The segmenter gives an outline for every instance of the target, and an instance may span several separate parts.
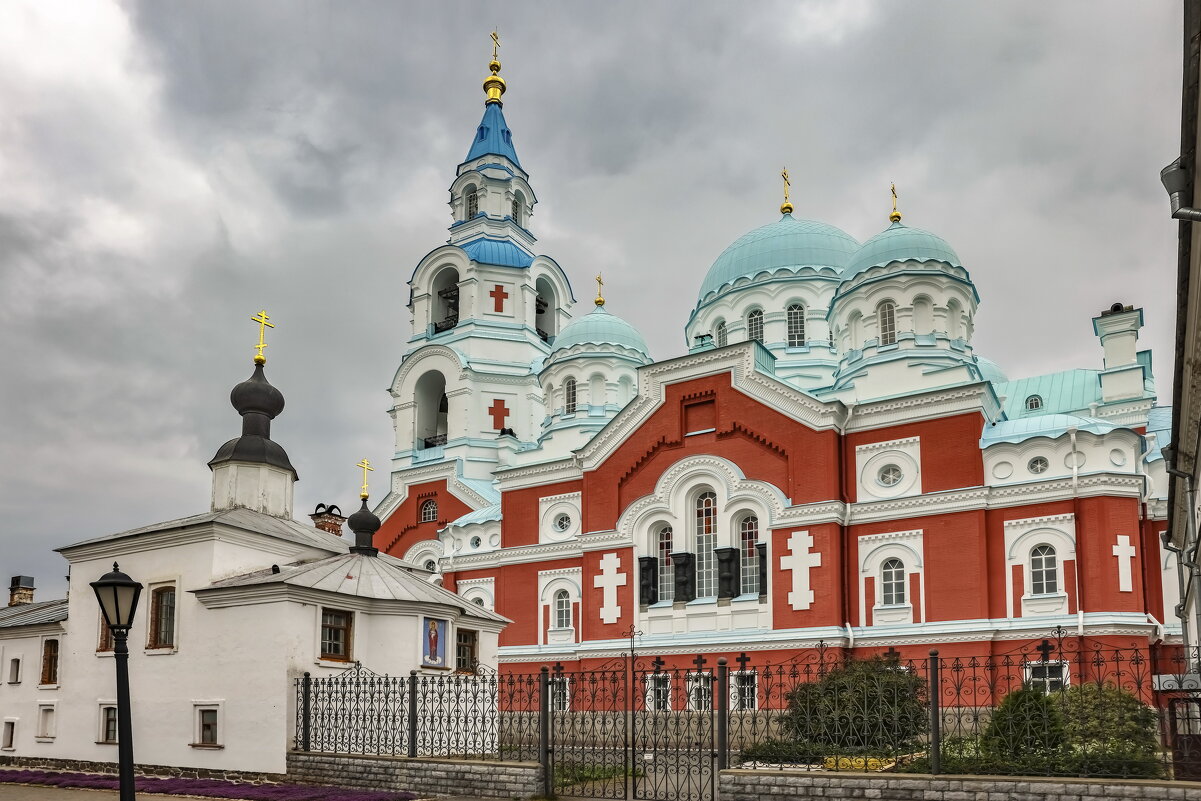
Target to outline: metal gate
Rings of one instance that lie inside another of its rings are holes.
[[[717,759],[715,709],[726,699],[725,688],[716,681],[715,674],[699,657],[696,668],[667,668],[659,658],[640,660],[621,659],[591,670],[567,670],[558,665],[549,673],[547,697],[550,711],[549,760],[554,791],[559,797],[629,799],[637,801],[713,801]]]
[[[1195,696],[1171,698],[1168,705],[1170,733],[1174,778],[1179,780],[1201,781],[1201,697]]]

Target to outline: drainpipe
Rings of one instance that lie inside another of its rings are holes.
[[[1201,209],[1184,207],[1184,198],[1191,184],[1189,172],[1183,164],[1181,156],[1161,170],[1161,181],[1170,198],[1172,217],[1176,219],[1191,221],[1201,221]]]
[[[1079,463],[1075,456],[1077,449],[1077,427],[1071,427],[1067,429],[1070,438],[1072,469],[1072,491],[1074,516],[1079,520],[1078,492],[1079,480]],[[1078,548],[1074,575],[1075,595],[1077,602],[1077,636],[1082,638],[1084,634],[1085,623],[1084,612],[1084,600],[1081,595],[1080,588],[1080,582],[1081,562]]]
[[[844,620],[848,633],[848,650],[854,648],[854,637],[850,622],[851,584],[847,579],[846,572],[850,565],[848,560],[850,539],[850,504],[846,503],[847,512],[841,525],[842,551],[844,574],[840,581],[843,587],[842,608]],[[845,504],[849,495],[846,482],[847,453],[848,449],[846,438],[849,426],[855,407],[853,402],[846,403],[847,414],[843,424],[843,431],[839,444],[841,469],[839,475],[841,497]],[[858,596],[858,568],[854,570],[855,581],[854,592]]]
[[[1181,564],[1189,571],[1190,580],[1185,581],[1182,570],[1178,570],[1181,584],[1181,597],[1178,613],[1185,633],[1184,637],[1187,644],[1187,621],[1188,595],[1195,594],[1201,581],[1201,567],[1197,562],[1198,548],[1201,544],[1198,538],[1195,508],[1195,486],[1193,476],[1175,467],[1176,448],[1170,445],[1162,449],[1166,470],[1169,475],[1183,480],[1186,488],[1186,534],[1183,548],[1178,549],[1170,546],[1171,531],[1165,531],[1163,538],[1166,547],[1177,554]],[[1196,625],[1197,631],[1201,630],[1201,605],[1194,602],[1194,614],[1197,618]]]

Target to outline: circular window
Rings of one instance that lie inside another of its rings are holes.
[[[1032,459],[1028,462],[1028,469],[1031,474],[1040,474],[1045,472],[1049,467],[1049,461],[1044,457],[1039,456]]]
[[[424,561],[424,568],[428,571],[432,572],[436,572],[436,562],[431,559]]]
[[[470,540],[470,546],[473,548],[478,548],[481,546],[482,542],[481,538],[478,536],[473,536]]]
[[[893,487],[900,483],[904,476],[903,472],[899,466],[895,464],[888,464],[881,468],[877,475],[877,480],[880,485],[887,487]]]
[[[560,514],[555,518],[554,527],[557,531],[562,532],[568,530],[572,524],[572,520],[570,516],[566,514]]]

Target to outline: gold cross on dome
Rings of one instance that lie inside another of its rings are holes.
[[[605,302],[603,296],[603,286],[604,284],[602,276],[599,272],[595,278],[598,285],[597,296],[595,301],[596,305],[603,306]]]
[[[890,221],[894,222],[898,222],[903,218],[897,207],[898,197],[895,184],[895,182],[891,184],[892,206],[892,210],[889,216]]]
[[[497,29],[490,34],[493,44],[493,51],[492,60],[497,60],[498,58],[499,38]]]
[[[268,320],[270,319],[265,310],[261,310],[258,314],[252,317],[251,320],[259,324],[259,342],[255,345],[256,353],[254,360],[254,364],[264,364],[266,360],[262,350],[268,345],[265,342],[265,329],[269,327],[274,329],[275,325]]]
[[[363,483],[361,489],[361,498],[365,500],[368,496],[368,471],[374,471],[369,462],[365,457],[355,466],[363,469]]]
[[[785,202],[788,202],[790,198],[789,194],[790,184],[789,174],[786,168],[784,168],[781,173],[784,184],[784,198]]]

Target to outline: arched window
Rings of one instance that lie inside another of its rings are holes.
[[[906,600],[905,573],[904,566],[900,559],[890,558],[883,563],[881,570],[882,604],[886,606],[904,604]]]
[[[445,379],[442,373],[436,370],[431,370],[420,377],[416,383],[414,394],[416,403],[415,424],[415,450],[423,450],[443,445],[447,442],[448,420],[448,398],[445,391]]]
[[[558,317],[558,311],[557,294],[553,285],[544,275],[538,278],[535,285],[537,294],[535,301],[535,328],[540,338],[545,342],[557,335]]]
[[[931,334],[934,328],[934,314],[932,301],[928,297],[920,296],[914,299],[913,306],[913,314],[914,318],[913,322],[915,334]]]
[[[456,327],[459,316],[459,274],[454,268],[447,268],[439,272],[434,278],[431,289],[432,298],[430,322],[433,326],[435,334]]]
[[[759,558],[756,544],[758,540],[758,521],[756,516],[748,516],[742,520],[739,526],[740,560],[740,593],[746,595],[756,595],[760,592],[759,579]]]
[[[436,500],[430,499],[421,504],[419,523],[432,522],[437,520],[438,512],[438,508]]]
[[[658,596],[659,601],[673,601],[675,581],[671,555],[673,546],[671,526],[664,526],[658,531],[655,541],[655,548],[657,559]]]
[[[522,207],[523,205],[521,193],[514,194],[511,204],[511,218],[516,225],[521,226],[522,224]]]
[[[895,305],[890,301],[886,301],[877,306],[877,316],[880,346],[896,345],[896,330]]]
[[[576,380],[572,377],[567,377],[564,382],[564,414],[572,414],[576,413],[577,405]]]
[[[553,603],[553,612],[554,628],[561,629],[567,629],[572,627],[572,606],[569,593],[566,589],[561,589],[554,594]]]
[[[851,316],[848,323],[848,328],[850,337],[850,341],[849,345],[850,349],[858,349],[862,347],[863,343],[863,317],[857,310]]]
[[[1056,552],[1053,546],[1044,544],[1035,547],[1031,552],[1031,593],[1035,595],[1058,593],[1058,573]]]
[[[716,495],[712,492],[704,492],[697,497],[695,504],[695,526],[696,594],[697,598],[717,597],[717,577],[716,562],[714,550],[716,546]]]
[[[1025,408],[1030,411],[1042,409],[1043,404],[1043,400],[1040,396],[1035,394],[1027,397],[1025,401]]]
[[[792,304],[787,307],[787,317],[788,347],[802,347],[806,344],[805,321],[805,308],[800,304]]]
[[[724,347],[728,344],[726,324],[724,320],[718,322],[715,327],[715,338],[717,347]]]
[[[469,186],[466,191],[465,202],[466,207],[465,220],[470,220],[476,217],[479,212],[479,195],[474,186]]]
[[[962,309],[956,300],[952,299],[947,303],[947,331],[948,337],[952,340],[956,340],[961,338]]]
[[[753,340],[763,342],[764,335],[763,330],[763,314],[762,310],[756,309],[748,313],[746,322],[748,335],[748,340]]]

